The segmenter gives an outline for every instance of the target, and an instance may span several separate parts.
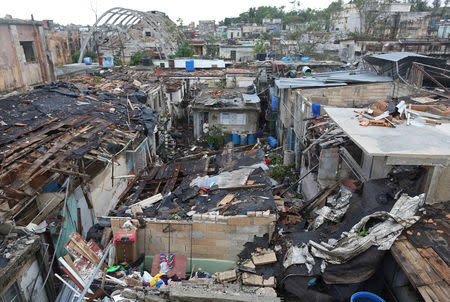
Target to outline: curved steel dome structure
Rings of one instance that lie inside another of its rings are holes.
[[[121,33],[126,34],[129,29],[139,24],[141,24],[146,27],[146,31],[150,31],[152,36],[155,38],[155,44],[160,58],[167,58],[168,55],[174,53],[181,35],[175,23],[169,19],[166,14],[158,11],[150,11],[146,12],[130,9],[116,7],[108,10],[100,16],[90,30],[87,36],[82,43],[78,63],[81,63],[85,51],[89,41],[96,32],[110,31],[114,30]]]

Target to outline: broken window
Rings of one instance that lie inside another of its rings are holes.
[[[35,62],[36,60],[35,52],[34,51],[33,41],[21,41],[20,44],[22,46],[26,61],[27,62]]]
[[[56,53],[58,57],[61,56],[60,48],[57,44],[55,48],[56,49]]]
[[[151,37],[152,36],[150,31],[145,31],[145,36],[147,37]]]
[[[5,293],[4,295],[0,296],[0,302],[22,302],[23,300],[19,292],[19,291],[17,283],[16,281]]]

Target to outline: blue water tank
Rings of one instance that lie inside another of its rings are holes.
[[[239,134],[232,134],[232,140],[234,145],[239,145],[240,141],[240,137]]]
[[[385,300],[374,294],[369,292],[357,292],[351,296],[351,302],[385,302]]]
[[[90,57],[85,57],[84,56],[83,61],[85,64],[86,65],[92,65],[92,58]]]
[[[310,61],[310,58],[308,57],[303,57],[302,56],[301,61]]]
[[[247,135],[241,135],[240,138],[240,144],[242,145],[246,145],[247,143]]]
[[[254,145],[256,143],[256,139],[255,134],[248,134],[247,139],[248,137],[248,144],[250,145]]]
[[[226,134],[225,140],[226,142],[227,143],[232,141],[232,134]]]
[[[187,71],[193,71],[194,69],[194,60],[188,60],[185,62],[186,70]]]
[[[279,103],[280,97],[277,96],[273,96],[272,99],[271,107],[272,111],[277,111],[279,107]]]

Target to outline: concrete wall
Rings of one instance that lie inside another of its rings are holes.
[[[77,40],[78,36],[73,33],[75,32],[63,31],[46,31],[46,36],[48,48],[52,55],[52,59],[55,66],[59,66],[72,63],[72,51],[70,46],[69,37],[72,37],[72,40]],[[72,46],[77,46],[77,43],[72,43]]]
[[[222,131],[226,133],[247,134],[254,134],[258,129],[259,110],[247,110],[243,109],[239,110],[232,110],[226,111],[226,109],[222,110],[214,110],[209,111],[205,109],[204,111],[197,109],[196,108],[193,115],[194,117],[194,135],[196,139],[204,135],[202,129],[204,120],[203,119],[203,112],[209,112],[209,119],[208,121],[210,129],[214,126],[219,127]],[[231,113],[246,114],[246,121],[245,125],[229,125],[221,123],[221,113]]]
[[[222,58],[227,59],[231,59],[231,53],[232,51],[236,51],[236,61],[239,62],[251,61],[254,57],[253,51],[253,47],[249,47],[229,46],[220,46],[219,52],[219,56]]]
[[[253,84],[254,80],[255,80],[255,76],[242,75],[236,74],[227,74],[226,77],[226,88],[245,88]]]
[[[394,82],[383,82],[379,83],[358,84],[338,87],[314,88],[297,90],[312,103],[318,103],[326,106],[345,107],[354,107],[369,104],[379,99],[385,99],[394,96],[399,97],[408,95],[412,92],[403,88],[402,85],[400,90],[397,85],[394,87]]]
[[[185,221],[172,220],[162,221],[146,219],[146,228],[138,229],[137,240],[137,246],[138,254],[144,253],[148,256],[154,255],[165,252],[187,255],[189,258],[192,250],[192,257],[197,258],[203,258],[229,260],[234,261],[238,260],[237,256],[243,249],[246,242],[253,241],[254,236],[262,236],[267,233],[271,233],[276,219],[274,214],[266,215],[264,218],[262,212],[249,212],[248,215],[227,216],[199,214],[194,214],[193,220]],[[114,235],[128,218],[111,218],[111,225]],[[170,224],[171,233],[164,231]]]
[[[8,92],[12,90],[42,83],[54,79],[54,74],[53,67],[47,58],[46,53],[47,46],[46,45],[42,26],[38,25],[26,24],[24,21],[24,24],[14,24],[0,23],[0,93],[4,92]],[[32,62],[26,62],[25,54],[20,43],[22,41],[32,41],[34,53],[36,60]]]

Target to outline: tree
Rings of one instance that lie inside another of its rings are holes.
[[[189,58],[193,56],[194,52],[193,48],[190,46],[188,41],[186,39],[184,42],[180,44],[175,54],[176,57],[184,57]]]
[[[411,9],[411,11],[417,12],[422,11],[428,11],[429,9],[427,2],[428,1],[422,0],[408,0],[408,2],[412,4]]]
[[[439,0],[433,0],[432,4],[433,6],[433,8],[439,8],[441,5],[441,1]]]

